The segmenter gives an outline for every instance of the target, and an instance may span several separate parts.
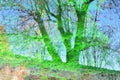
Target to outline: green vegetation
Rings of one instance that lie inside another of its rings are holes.
[[[4,52],[0,52],[0,58],[1,62],[0,65],[2,66],[7,64],[13,67],[17,67],[18,66],[23,65],[29,68],[32,67],[40,67],[40,60],[37,58],[33,58],[35,59],[31,58],[18,55],[5,51]]]
[[[31,58],[18,55],[12,54],[14,53],[6,52],[5,51],[1,53],[0,51],[0,59],[1,61],[0,66],[6,65],[7,64],[13,67],[18,67],[16,66],[24,65],[29,68],[33,68],[38,67],[43,69],[47,69],[45,68],[52,70],[57,70],[68,71],[72,71],[74,72],[79,71],[88,72],[97,73],[101,72],[106,73],[119,73],[120,75],[120,71],[110,70],[100,68],[89,66],[79,65],[81,64],[71,62],[67,63],[60,62],[59,60],[57,61],[42,61],[42,62],[37,58],[33,58],[33,59]]]
[[[110,70],[100,68],[89,66],[80,65],[80,64],[72,62],[73,61],[66,63],[60,62],[60,60],[57,61],[57,59],[54,61],[42,61],[42,62],[37,58],[31,58],[18,55],[12,53],[7,51],[2,51],[4,52],[0,52],[0,62],[1,60],[0,66],[2,66],[8,64],[13,67],[18,67],[16,66],[24,65],[29,68],[33,68],[38,67],[44,69],[46,68],[52,70],[57,70],[68,71],[72,71],[74,72],[79,71],[88,72],[97,73],[101,72],[106,73],[119,73],[120,75],[120,71]]]
[[[76,62],[72,62],[72,59],[70,62],[66,63],[60,62],[60,61],[56,59],[55,61],[43,61],[42,60],[41,65],[43,69],[57,70],[67,71],[78,72],[76,71],[80,72],[79,71],[87,72],[98,73],[102,72],[100,73],[119,73],[120,75],[120,71],[110,70],[102,68],[95,67],[91,66],[87,66],[78,64],[78,62],[74,63]]]

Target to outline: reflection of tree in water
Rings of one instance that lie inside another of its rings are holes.
[[[94,26],[92,25],[93,27],[88,28],[87,20],[88,12],[89,4],[96,1],[98,5],[97,4],[97,8],[99,8],[104,1],[90,0],[82,1],[84,0],[70,0],[66,1],[56,0],[48,1],[50,0],[39,0],[41,1],[35,0],[28,0],[26,1],[23,0],[19,1],[14,1],[11,3],[6,3],[8,2],[5,3],[10,5],[9,6],[8,10],[12,10],[19,14],[17,15],[17,19],[12,21],[16,23],[14,27],[8,27],[14,30],[13,31],[12,34],[16,33],[19,36],[14,36],[14,39],[12,43],[17,42],[15,43],[13,48],[17,47],[15,44],[17,44],[18,42],[19,48],[17,48],[17,49],[25,54],[25,53],[34,55],[39,52],[41,56],[42,54],[43,59],[54,60],[59,54],[59,58],[64,62],[68,62],[71,61],[71,57],[73,58],[72,61],[74,62],[78,62],[78,61],[83,64],[85,62],[86,65],[90,65],[100,67],[104,65],[109,52],[108,49],[109,48],[108,43],[109,42],[107,37],[101,32],[99,32],[95,25],[98,17],[98,11],[99,9],[97,9],[96,14],[96,16],[93,22]],[[85,59],[81,59],[81,56],[79,58],[79,53]],[[12,42],[13,35],[11,38],[10,38]]]

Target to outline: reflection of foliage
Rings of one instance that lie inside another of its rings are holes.
[[[86,40],[83,45],[87,45],[81,50],[83,51],[80,51],[79,62],[80,64],[84,64],[86,65],[100,67],[104,67],[106,63],[111,62],[107,60],[108,54],[110,53],[109,48],[109,38],[102,33],[103,32],[98,31],[97,27],[95,26],[94,26],[89,29],[92,31],[89,31],[86,29],[87,32],[86,33],[84,36],[85,37],[84,40]]]
[[[45,20],[49,22],[54,20],[51,19],[51,16],[55,18],[57,20],[55,21],[57,24],[59,32],[60,31],[62,38],[62,42],[60,43],[64,43],[65,46],[67,51],[66,51],[68,55],[68,62],[71,58],[72,56],[73,58],[73,62],[79,61],[78,60],[79,51],[84,50],[90,47],[90,46],[103,45],[106,39],[105,36],[100,33],[96,32],[96,29],[93,29],[91,38],[88,41],[87,38],[86,33],[85,18],[87,14],[89,4],[95,0],[70,0],[63,2],[60,0],[56,0],[57,4],[56,2],[57,13],[55,13],[51,12],[49,5],[50,6],[49,2],[50,3],[53,1],[41,0],[37,0],[31,1],[33,0],[28,0],[28,4],[30,1],[30,9],[25,6],[26,5],[20,4],[23,2],[17,2],[13,1],[13,3],[8,3],[12,5],[11,9],[13,6],[18,8],[14,9],[21,13],[25,13],[28,15],[23,15],[20,17],[28,17],[27,20],[24,20],[23,23],[25,23],[25,21],[28,21],[32,17],[38,25],[42,35],[42,37],[40,36],[31,36],[24,34],[26,33],[20,33],[25,35],[27,35],[23,37],[26,38],[30,37],[30,39],[27,39],[26,43],[29,42],[31,42],[33,40],[41,41],[42,39],[45,43],[45,48],[47,48],[51,55],[56,57],[52,57],[54,58],[57,57],[56,55],[58,52],[53,45],[48,33],[47,32],[46,26],[45,27],[43,16],[47,17]],[[75,42],[74,48],[71,48],[71,44],[70,44],[73,34],[70,30],[70,25],[73,25],[69,23],[72,22],[72,17],[71,19],[70,9],[74,9],[74,12],[77,17],[76,16],[76,21],[74,21],[74,23],[77,27],[76,35],[75,39],[74,43]],[[65,21],[65,31],[63,25],[64,24],[63,21]],[[103,36],[102,38],[96,38],[100,36],[97,35]],[[64,12],[64,8],[66,9],[66,13]],[[105,40],[103,42],[102,39],[104,37]],[[58,48],[60,48],[60,45],[57,45]],[[49,27],[52,25],[48,25],[47,27]],[[80,5],[77,3],[81,3]],[[68,16],[64,16],[64,14],[66,15]],[[28,31],[28,33],[30,29],[31,30],[30,28]],[[25,44],[24,46],[26,46]]]
[[[117,61],[119,64],[120,67],[120,57]]]

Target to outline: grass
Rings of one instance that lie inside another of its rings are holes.
[[[27,67],[33,67],[31,66],[35,67],[34,66],[40,67],[40,63],[41,63],[39,59],[37,58],[31,58],[19,55],[15,54],[11,53],[13,52],[2,51],[4,52],[0,52],[0,58],[1,62],[0,65],[8,64],[13,67],[16,67],[21,65],[25,65]]]
[[[81,71],[86,72],[99,73],[116,73],[120,74],[120,71],[110,70],[102,68],[95,67],[89,66],[81,65],[77,63],[67,62],[69,63],[64,63],[57,61],[43,61],[41,62],[42,68],[46,68],[52,70],[56,70],[60,71],[58,70],[66,71],[77,72]]]

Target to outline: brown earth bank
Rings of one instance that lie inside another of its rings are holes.
[[[22,66],[15,68],[14,69],[7,65],[5,66],[4,67],[0,69],[0,80],[24,80],[25,75],[27,75],[29,73],[25,67],[23,66]]]
[[[41,80],[120,80],[120,73],[110,73],[112,72],[108,73],[110,72],[105,73],[101,72],[83,71],[85,70],[81,71],[83,70],[75,72],[68,71],[65,71],[53,70],[52,70],[45,69],[41,70]]]
[[[24,66],[20,66],[13,68],[8,65],[6,65],[1,67],[0,68],[0,80],[40,80],[40,76],[38,75],[33,74],[35,75],[33,75],[31,71],[33,70],[27,68]]]
[[[110,73],[112,72],[108,73],[110,72],[105,73],[101,72],[87,71],[83,70],[77,71],[67,71],[48,69],[41,69],[40,72],[40,75],[39,73],[37,74],[32,74],[35,72],[39,72],[39,71],[36,71],[36,69],[30,69],[29,67],[29,69],[24,66],[20,66],[13,68],[8,65],[6,65],[0,68],[0,80],[120,80],[120,73]]]

